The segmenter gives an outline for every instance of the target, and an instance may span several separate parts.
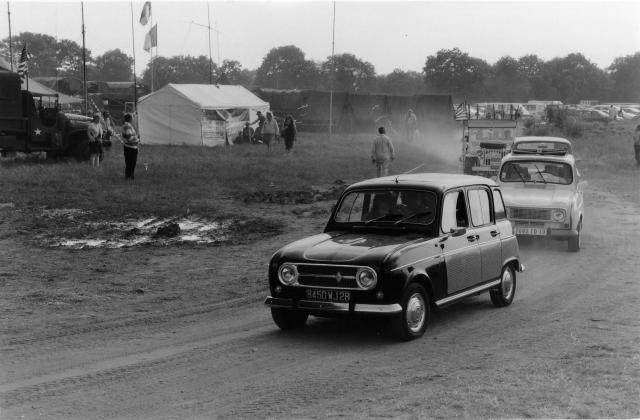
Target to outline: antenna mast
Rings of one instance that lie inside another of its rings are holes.
[[[10,3],[11,2],[7,1],[8,22],[9,34],[9,50],[10,62],[11,72],[13,72],[13,61],[12,40],[11,24],[10,7]]]
[[[82,24],[82,36],[83,50],[82,54],[83,64],[83,79],[85,107],[85,111],[88,116],[89,113],[88,91],[87,88],[86,65],[86,58],[85,35],[84,11],[84,4],[85,3],[81,2]]]

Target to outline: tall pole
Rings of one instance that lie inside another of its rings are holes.
[[[335,65],[334,60],[335,34],[335,8],[336,4],[335,0],[333,2],[333,17],[332,40],[331,67],[330,78],[330,98],[329,121],[329,136],[331,141],[332,136],[333,114],[333,101],[334,69]]]
[[[208,26],[208,36],[209,58],[209,84],[213,84],[212,81],[213,68],[212,67],[212,61],[211,40],[211,25],[210,12],[210,8],[209,1],[207,1]]]
[[[83,64],[83,77],[84,93],[85,107],[85,111],[88,116],[89,112],[88,92],[87,88],[86,65],[86,58],[85,35],[84,11],[83,1],[81,2],[82,24],[82,38],[83,48],[82,52]]]
[[[133,68],[133,76],[134,98],[134,108],[133,110],[134,114],[137,114],[137,94],[136,71],[135,48],[135,42],[134,21],[133,6],[132,1],[130,1],[131,19],[132,36]]]
[[[8,18],[9,38],[9,54],[10,60],[11,72],[13,72],[13,62],[12,41],[11,23],[10,8],[10,3],[8,0],[7,3]]]

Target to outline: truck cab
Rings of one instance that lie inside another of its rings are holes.
[[[27,90],[22,90],[20,76],[12,72],[0,72],[0,152],[4,155],[17,152],[29,153],[34,152],[46,152],[53,155],[75,154],[81,160],[88,158],[88,140],[86,130],[91,119],[80,115],[66,114],[60,111],[57,94],[47,94],[33,93]]]

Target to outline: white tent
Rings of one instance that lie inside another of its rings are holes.
[[[150,144],[196,145],[215,146],[225,144],[225,134],[231,143],[247,121],[252,122],[256,119],[256,111],[269,111],[269,105],[242,86],[226,85],[168,84],[159,90],[141,98],[138,103],[138,121],[140,133],[143,143]]]

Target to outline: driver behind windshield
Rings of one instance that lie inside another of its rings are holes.
[[[364,220],[370,220],[384,216],[393,213],[396,207],[396,200],[394,196],[390,194],[376,194],[373,200],[371,211],[365,215]]]

